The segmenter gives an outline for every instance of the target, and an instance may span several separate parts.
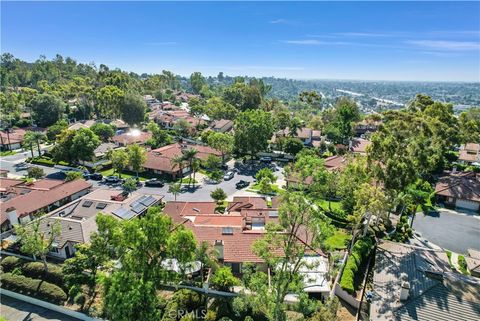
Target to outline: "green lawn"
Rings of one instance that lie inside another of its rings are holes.
[[[336,250],[346,249],[348,243],[351,239],[351,235],[350,235],[345,232],[341,230],[337,230],[334,235],[328,238],[325,242],[327,247]]]
[[[316,199],[316,204],[320,207],[327,211],[329,210],[329,202],[326,200],[322,199],[318,199],[317,201]],[[342,208],[341,203],[338,201],[330,201],[330,206],[332,210],[341,210]]]
[[[15,155],[17,153],[14,151],[0,151],[0,156],[4,157],[5,156]]]
[[[121,177],[122,179],[135,178],[137,174],[129,171],[123,171]],[[115,175],[118,176],[118,173],[115,174],[113,168],[109,168],[111,169],[104,170],[100,172],[103,176],[111,176]],[[139,177],[140,181],[144,181],[153,177],[156,177],[146,172],[143,173],[139,173]]]
[[[255,183],[247,188],[247,191],[251,191],[256,192],[258,193],[260,189],[259,183]],[[274,184],[271,184],[271,186],[272,192],[276,194],[280,192],[280,187]]]
[[[188,184],[194,184],[198,183],[195,179],[188,177],[183,177],[183,178],[176,180],[175,183]]]

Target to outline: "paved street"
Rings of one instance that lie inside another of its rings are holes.
[[[70,317],[66,315],[46,309],[36,305],[31,304],[11,298],[7,296],[3,295],[0,301],[0,315],[8,321],[42,321],[47,320],[70,321],[78,321],[78,319]]]
[[[254,180],[253,173],[251,172],[247,173],[239,172],[231,180],[227,181],[223,180],[218,184],[207,182],[196,184],[195,187],[184,186],[181,194],[177,196],[177,201],[213,201],[209,194],[217,188],[222,188],[229,197],[226,199],[231,200],[233,196],[250,195],[259,196],[255,193],[247,192],[245,188],[241,190],[237,190],[235,185],[238,181],[243,180],[250,182],[251,186]],[[165,196],[164,201],[174,201],[174,196],[170,193],[168,193],[168,185],[166,185],[162,188],[141,187],[138,191],[142,193],[163,195]],[[278,177],[277,184],[283,185],[284,179],[281,168],[277,166],[277,170],[274,174]]]
[[[421,213],[417,213],[413,226],[414,230],[421,232],[423,237],[433,243],[449,250],[460,253],[466,253],[468,248],[472,248],[480,250],[480,215],[469,215],[447,210],[440,210],[438,214],[426,215]]]

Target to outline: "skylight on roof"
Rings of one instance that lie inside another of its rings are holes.
[[[82,205],[82,206],[87,208],[92,207],[90,206],[94,203],[91,201],[87,201],[89,200],[85,201]]]
[[[96,209],[105,209],[107,205],[106,203],[98,203],[96,207]]]
[[[222,230],[222,235],[233,235],[233,228],[231,227],[223,227]]]

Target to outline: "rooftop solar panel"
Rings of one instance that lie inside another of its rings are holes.
[[[141,204],[138,204],[134,206],[131,210],[136,213],[139,214],[140,214],[145,211],[147,207]]]
[[[155,197],[149,196],[145,198],[141,203],[146,206],[147,206],[147,207],[152,205],[157,202],[157,199],[153,198]]]
[[[134,213],[128,209],[123,207],[120,207],[111,213],[121,218],[126,220],[130,219],[135,216],[135,213]]]

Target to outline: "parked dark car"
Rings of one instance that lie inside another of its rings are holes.
[[[236,183],[236,187],[237,189],[241,189],[246,187],[249,186],[250,183],[246,181],[242,180],[241,180]]]
[[[166,184],[160,180],[156,178],[153,178],[145,181],[145,186],[150,187],[162,187]]]
[[[99,173],[92,173],[94,174],[90,174],[90,179],[97,181],[101,181],[103,179],[103,175]]]

